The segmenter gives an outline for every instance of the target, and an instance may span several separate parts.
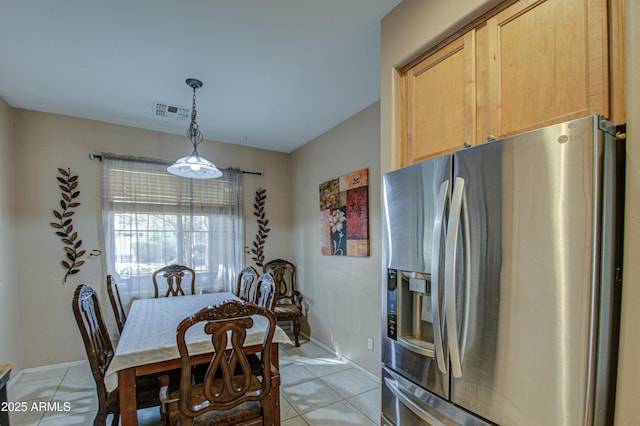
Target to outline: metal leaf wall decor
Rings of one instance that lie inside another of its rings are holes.
[[[61,261],[61,265],[66,272],[63,281],[65,283],[68,277],[79,272],[79,268],[86,262],[80,259],[87,253],[81,249],[82,241],[78,237],[78,233],[74,229],[72,222],[72,218],[75,213],[74,209],[81,204],[76,200],[80,193],[77,189],[78,185],[78,175],[72,175],[70,169],[57,168],[60,174],[57,178],[61,192],[60,210],[53,210],[53,215],[59,221],[50,223],[55,230],[55,234],[60,237],[62,242],[65,246],[65,258]]]
[[[257,218],[258,227],[258,231],[255,238],[251,252],[255,256],[251,259],[260,267],[264,267],[263,263],[265,259],[264,252],[264,245],[270,229],[268,227],[269,221],[266,217],[265,209],[266,193],[266,189],[258,188],[255,198],[254,207],[254,214]]]

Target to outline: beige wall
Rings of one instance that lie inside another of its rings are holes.
[[[351,118],[295,151],[291,155],[291,224],[293,235],[293,251],[292,258],[298,266],[299,283],[308,309],[308,323],[302,328],[314,339],[374,374],[380,376],[380,352],[379,347],[381,302],[380,279],[381,250],[379,126],[379,103],[376,102]],[[321,254],[319,194],[319,184],[362,168],[369,168],[369,219],[371,248],[369,257],[326,256]],[[374,351],[367,350],[367,337],[374,338]]]
[[[58,175],[57,168],[71,168],[72,173],[79,175],[80,205],[74,218],[74,226],[87,250],[101,249],[100,162],[88,158],[90,152],[107,152],[172,160],[190,152],[191,147],[185,137],[86,120],[23,110],[13,110],[14,162],[14,205],[17,240],[15,245],[17,260],[10,268],[3,255],[3,279],[7,276],[4,271],[19,270],[17,279],[20,290],[20,335],[22,339],[22,359],[24,368],[85,359],[84,348],[72,314],[71,301],[76,285],[85,282],[96,287],[105,303],[103,258],[89,259],[78,274],[70,277],[67,283],[61,284],[64,273],[60,265],[63,253],[61,244],[49,223],[53,221],[52,211],[60,204],[60,193],[56,179]],[[287,154],[207,141],[198,147],[200,153],[221,167],[238,167],[245,170],[265,172],[263,177],[244,175],[245,244],[250,245],[257,229],[252,206],[257,187],[267,188],[267,214],[272,229],[265,248],[267,257],[289,256],[289,225],[288,208],[279,208],[289,204],[288,184],[289,168]],[[0,336],[7,335],[18,324],[0,321]],[[17,319],[18,313],[14,297],[8,300]],[[0,206],[4,204],[4,195],[0,200]],[[5,304],[4,292],[0,304]],[[19,339],[13,335],[12,340],[17,343]],[[3,175],[8,167],[1,167]],[[247,256],[247,265],[252,263]]]
[[[309,305],[309,322],[305,329],[315,339],[375,374],[379,375],[380,297],[380,212],[379,104],[376,103],[290,155],[207,141],[198,148],[201,154],[223,167],[231,166],[264,173],[263,177],[245,175],[245,242],[250,245],[256,230],[252,207],[255,190],[259,187],[267,188],[266,210],[271,229],[265,250],[267,259],[281,257],[293,259],[299,266],[301,288]],[[13,122],[9,118],[12,109],[7,108],[6,128],[13,126],[15,185],[10,195],[15,195],[14,211],[18,238],[15,244],[6,243],[7,252],[16,254],[21,303],[11,302],[18,318],[17,306],[21,307],[21,328],[0,322],[0,334],[13,331],[18,349],[22,338],[23,357],[13,356],[26,368],[83,359],[85,354],[70,307],[73,292],[79,283],[86,282],[97,287],[104,284],[102,259],[88,260],[80,272],[61,285],[63,271],[59,265],[62,247],[49,223],[53,220],[52,211],[59,203],[57,167],[69,168],[79,176],[80,203],[74,222],[86,249],[100,248],[100,162],[89,160],[88,153],[103,152],[170,159],[181,157],[189,146],[184,137],[87,120],[23,110],[13,110]],[[365,167],[369,168],[371,256],[362,258],[320,256],[320,238],[318,184],[327,180]],[[367,350],[367,337],[374,338],[374,351]],[[106,298],[101,287],[104,309]],[[252,264],[248,255],[246,264]]]
[[[0,277],[0,364],[7,363],[12,363],[16,372],[22,368],[21,351],[19,295],[19,289],[15,264],[15,222],[13,212],[14,199],[13,180],[13,156],[12,129],[11,120],[12,110],[1,97],[0,100],[0,236]]]
[[[627,107],[628,112],[627,171],[625,218],[625,258],[623,278],[623,298],[621,318],[621,333],[616,414],[616,425],[640,425],[640,406],[637,402],[640,398],[640,336],[637,331],[640,320],[640,289],[639,285],[640,265],[635,258],[640,249],[640,150],[637,141],[640,137],[640,132],[637,127],[640,122],[640,36],[640,1],[626,0],[627,24],[627,76],[628,80]],[[497,2],[489,0],[436,0],[427,2],[420,0],[405,0],[382,20],[381,81],[381,169],[383,173],[399,167],[399,111],[393,106],[398,104],[400,81],[395,68],[404,64],[418,53],[440,40],[452,29]]]

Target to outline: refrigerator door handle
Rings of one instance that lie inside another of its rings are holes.
[[[458,334],[458,319],[456,309],[457,304],[456,285],[456,260],[458,248],[458,233],[460,226],[464,201],[464,192],[465,182],[463,178],[456,177],[451,202],[450,216],[447,231],[445,269],[445,300],[446,306],[445,310],[447,336],[451,365],[451,371],[454,378],[458,378],[462,377],[462,363],[460,346]]]
[[[387,387],[400,402],[415,415],[430,425],[447,426],[442,421],[425,410],[416,402],[412,399],[410,390],[406,388],[396,381],[386,376],[384,380]]]
[[[449,190],[449,179],[441,184],[436,206],[435,219],[433,233],[431,267],[431,300],[433,321],[434,349],[439,370],[446,375],[447,371],[447,362],[445,362],[443,346],[443,330],[441,321],[439,288],[440,282],[440,275],[439,271],[441,256],[441,248],[442,234],[444,227],[444,218],[447,202]]]

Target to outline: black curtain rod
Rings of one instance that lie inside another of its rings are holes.
[[[91,153],[90,152],[89,157],[91,160],[95,160],[102,161],[102,155],[93,153]],[[264,174],[261,172],[255,172],[242,170],[240,171],[244,174],[248,174],[261,176]]]

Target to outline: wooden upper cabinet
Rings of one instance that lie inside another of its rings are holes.
[[[405,166],[460,149],[464,146],[465,141],[474,143],[475,113],[475,76],[474,29],[412,67],[403,75],[402,140],[402,165]]]
[[[596,113],[609,117],[607,34],[607,0],[520,0],[488,20],[480,42],[488,54],[488,70],[485,89],[488,104],[485,109],[489,117],[483,117],[490,133],[498,138]]]
[[[618,123],[624,116],[624,109],[617,106],[624,104],[624,86],[624,79],[616,74],[617,67],[608,62],[621,63],[624,57],[620,42],[610,44],[613,54],[609,57],[608,24],[608,1],[613,5],[612,26],[618,27],[624,12],[613,13],[622,9],[621,0],[519,0],[505,2],[486,15],[479,18],[444,44],[427,52],[403,73],[402,112],[402,167],[463,148],[466,142],[471,145],[485,142],[489,136],[499,138],[597,113]],[[613,78],[618,80],[619,89],[609,85],[609,69],[611,65]]]

